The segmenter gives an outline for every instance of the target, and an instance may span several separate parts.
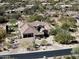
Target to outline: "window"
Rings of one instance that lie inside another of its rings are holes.
[[[26,33],[28,34],[23,34],[23,38],[29,37],[33,37],[33,33]]]

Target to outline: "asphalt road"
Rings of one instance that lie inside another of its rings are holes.
[[[5,55],[1,56],[0,55],[0,59],[7,59],[11,58],[18,59],[29,59],[42,58],[45,56],[48,57],[53,57],[66,55],[70,55],[71,54],[71,50],[73,49],[63,49],[61,50],[49,51],[38,52],[30,53],[19,54],[15,54],[4,56]]]

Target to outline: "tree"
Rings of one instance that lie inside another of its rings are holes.
[[[36,10],[36,7],[34,6],[30,8],[25,8],[24,10],[24,14],[31,15],[33,15]]]
[[[61,17],[59,20],[62,24],[65,23],[71,27],[73,27],[77,22],[75,18],[71,17]]]
[[[77,55],[76,58],[77,59],[79,58],[79,47],[78,46],[74,48],[73,47],[71,52],[73,55]]]
[[[58,33],[56,33],[58,34],[54,37],[56,42],[63,44],[69,44],[74,38],[74,37],[70,35],[70,33],[64,30],[62,32]]]
[[[79,54],[79,47],[76,47],[72,49],[72,53],[77,54]]]
[[[42,40],[41,45],[45,46],[46,45],[49,43],[45,40]]]
[[[70,26],[66,23],[65,23],[63,24],[62,24],[61,28],[65,30],[69,30]]]
[[[34,16],[30,16],[30,20],[27,20],[31,22],[36,21],[43,21],[44,20],[43,16],[39,15],[32,15]]]
[[[23,0],[4,0],[3,2],[4,2],[14,3],[19,2]]]
[[[77,29],[76,23],[77,23],[76,19],[75,19],[71,17],[63,17],[59,20],[61,23],[61,28],[65,30],[69,30],[67,31],[72,30],[73,27],[73,31],[76,31]]]
[[[14,13],[16,14],[11,14],[7,16],[10,17],[12,19],[17,19],[22,15],[19,13]]]
[[[0,16],[3,16],[4,13],[6,9],[7,8],[3,5],[4,6],[0,6]]]
[[[77,30],[77,25],[72,25],[74,26],[70,27],[71,26],[66,23],[65,23],[63,24],[62,24],[61,28],[68,31],[72,32],[76,32]]]
[[[48,2],[54,5],[60,1],[51,0],[48,0]]]
[[[39,0],[34,0],[34,3],[35,9],[39,11],[39,12],[43,12],[45,10],[44,7]]]
[[[78,3],[74,4],[73,3],[71,10],[75,11],[79,11],[79,7]]]
[[[0,16],[0,23],[3,23],[8,22],[7,18],[4,16]]]
[[[61,32],[62,32],[62,29],[61,28],[57,28],[55,29],[51,29],[50,32],[51,35],[56,35]]]
[[[75,58],[77,57],[73,56],[68,57],[70,56],[64,58],[67,59],[77,59]]]
[[[5,37],[6,37],[6,32],[1,26],[0,28],[0,43],[2,43],[3,42]]]

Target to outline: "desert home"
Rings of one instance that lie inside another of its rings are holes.
[[[42,37],[48,37],[49,36],[49,32],[51,28],[50,24],[46,22],[35,21],[30,23],[25,23],[25,22],[22,23],[22,22],[20,22],[18,23],[18,29],[20,31],[22,38],[34,37],[37,38],[38,37],[42,38]],[[6,27],[8,28],[8,29],[6,29],[8,31],[9,28],[10,26],[7,25]],[[14,27],[14,28],[16,28]],[[12,26],[11,26],[12,27]]]
[[[20,31],[22,35],[23,38],[28,37],[36,37],[34,38],[39,37],[48,37],[49,35],[49,29],[51,29],[50,25],[48,23],[37,21],[30,23],[25,23],[20,26]]]

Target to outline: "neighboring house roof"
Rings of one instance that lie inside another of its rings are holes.
[[[22,11],[26,8],[22,7],[20,7],[16,9],[11,10],[14,11]]]
[[[46,4],[50,5],[52,3],[49,3],[45,2],[47,3],[42,3],[42,5],[48,5]]]
[[[26,8],[31,8],[35,5],[31,4],[33,5],[26,5]]]
[[[67,7],[72,7],[72,5],[61,5],[62,8]]]
[[[12,10],[7,10],[4,12],[8,12],[17,11],[22,11],[26,8],[22,7],[17,8]]]
[[[7,3],[3,2],[5,3],[0,3],[0,6],[6,5],[10,4],[6,2]],[[0,1],[1,1],[2,0],[0,0]]]
[[[75,11],[67,11],[66,13],[69,15],[77,15],[79,13]]]

